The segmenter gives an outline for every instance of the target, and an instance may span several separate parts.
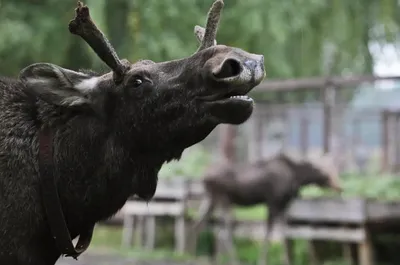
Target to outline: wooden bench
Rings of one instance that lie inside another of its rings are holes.
[[[310,240],[310,259],[315,264],[321,264],[316,249],[315,240],[322,240],[342,242],[344,245],[345,257],[352,265],[354,261],[351,252],[350,244],[357,244],[358,265],[373,265],[372,247],[370,238],[366,224],[367,222],[367,212],[366,201],[362,199],[330,199],[319,198],[317,199],[299,199],[293,202],[288,211],[288,222],[284,233],[286,239],[303,239]]]

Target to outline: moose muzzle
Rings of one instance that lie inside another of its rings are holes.
[[[222,82],[229,83],[233,85],[247,85],[250,89],[250,86],[254,87],[260,83],[264,79],[266,74],[264,68],[264,56],[262,55],[248,53],[242,50],[238,49],[234,49],[230,54],[226,56],[223,60],[217,57],[216,60],[220,60],[222,61],[218,63],[212,69],[212,73],[214,80]]]

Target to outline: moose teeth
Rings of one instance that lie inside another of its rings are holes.
[[[229,98],[238,99],[247,100],[251,100],[251,98],[245,95],[243,96],[232,96]]]

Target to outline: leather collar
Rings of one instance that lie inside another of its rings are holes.
[[[91,242],[95,224],[85,230],[80,232],[78,243],[74,246],[65,220],[61,205],[57,187],[54,175],[53,152],[53,138],[50,129],[46,128],[39,131],[39,166],[41,185],[41,191],[42,203],[44,207],[48,223],[53,237],[58,248],[62,255],[73,257],[75,259],[87,249]]]

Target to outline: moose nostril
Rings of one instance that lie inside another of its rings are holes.
[[[257,62],[253,60],[246,60],[244,63],[247,67],[251,69],[255,69],[257,65]]]
[[[242,70],[242,68],[241,63],[234,59],[226,59],[223,63],[221,67],[217,73],[213,73],[215,77],[221,79],[236,76],[240,74]]]

